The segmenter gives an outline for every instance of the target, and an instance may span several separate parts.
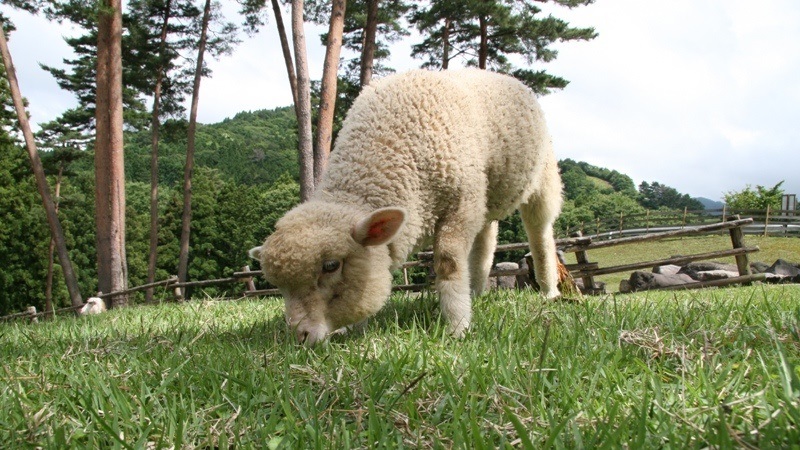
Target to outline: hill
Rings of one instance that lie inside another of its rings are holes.
[[[708,210],[719,209],[723,208],[724,204],[723,202],[710,199],[703,197],[697,197],[696,200],[703,204],[704,208]]]
[[[274,109],[240,113],[219,123],[198,126],[196,141],[195,166],[216,169],[226,178],[236,183],[246,185],[273,184],[282,174],[288,174],[295,180],[298,176],[296,120],[292,108],[284,107]],[[187,126],[185,121],[172,121],[164,124],[159,153],[159,181],[171,186],[182,180],[185,161]],[[150,183],[150,133],[146,132],[126,134],[126,174],[130,180]]]

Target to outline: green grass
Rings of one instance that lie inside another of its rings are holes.
[[[712,235],[667,239],[633,245],[623,245],[598,249],[587,252],[589,262],[598,262],[600,267],[605,267],[652,260],[659,260],[678,255],[686,255],[704,253],[719,250],[727,250],[732,248],[730,236],[726,235]],[[746,235],[744,241],[746,246],[758,246],[760,251],[748,256],[751,262],[758,261],[771,265],[778,259],[783,259],[796,264],[800,262],[800,238],[769,237]],[[598,276],[597,280],[606,282],[608,292],[617,292],[621,280],[629,278],[631,272]],[[718,258],[717,261],[735,264],[735,257]],[[568,262],[575,262],[574,254],[567,254]]]
[[[61,318],[49,323],[0,325],[0,446],[7,448],[367,448],[380,447],[441,448],[800,448],[800,286],[755,286],[746,288],[608,296],[579,303],[546,302],[532,292],[494,292],[476,299],[474,328],[463,341],[445,335],[434,296],[396,297],[359,333],[337,337],[324,345],[309,349],[294,344],[282,318],[282,302],[276,299],[195,302],[131,308],[88,318]]]

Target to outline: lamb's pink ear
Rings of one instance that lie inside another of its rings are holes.
[[[376,210],[356,223],[352,230],[352,236],[356,242],[365,246],[386,244],[391,241],[405,222],[405,218],[406,212],[402,209],[389,207]]]

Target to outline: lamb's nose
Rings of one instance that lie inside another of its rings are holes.
[[[302,344],[305,343],[308,338],[308,334],[309,335],[308,331],[302,330],[298,330],[297,333],[297,337],[298,341]]]

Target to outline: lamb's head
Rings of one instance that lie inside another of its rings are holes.
[[[387,244],[393,239],[404,223],[406,213],[400,208],[383,208],[369,212],[340,204],[321,202],[308,202],[293,209],[277,222],[274,233],[266,239],[263,245],[250,250],[250,256],[259,260],[266,279],[279,288],[285,299],[287,321],[299,341],[309,345],[324,340],[335,330],[362,321],[377,312],[385,303],[391,291],[391,261]]]

